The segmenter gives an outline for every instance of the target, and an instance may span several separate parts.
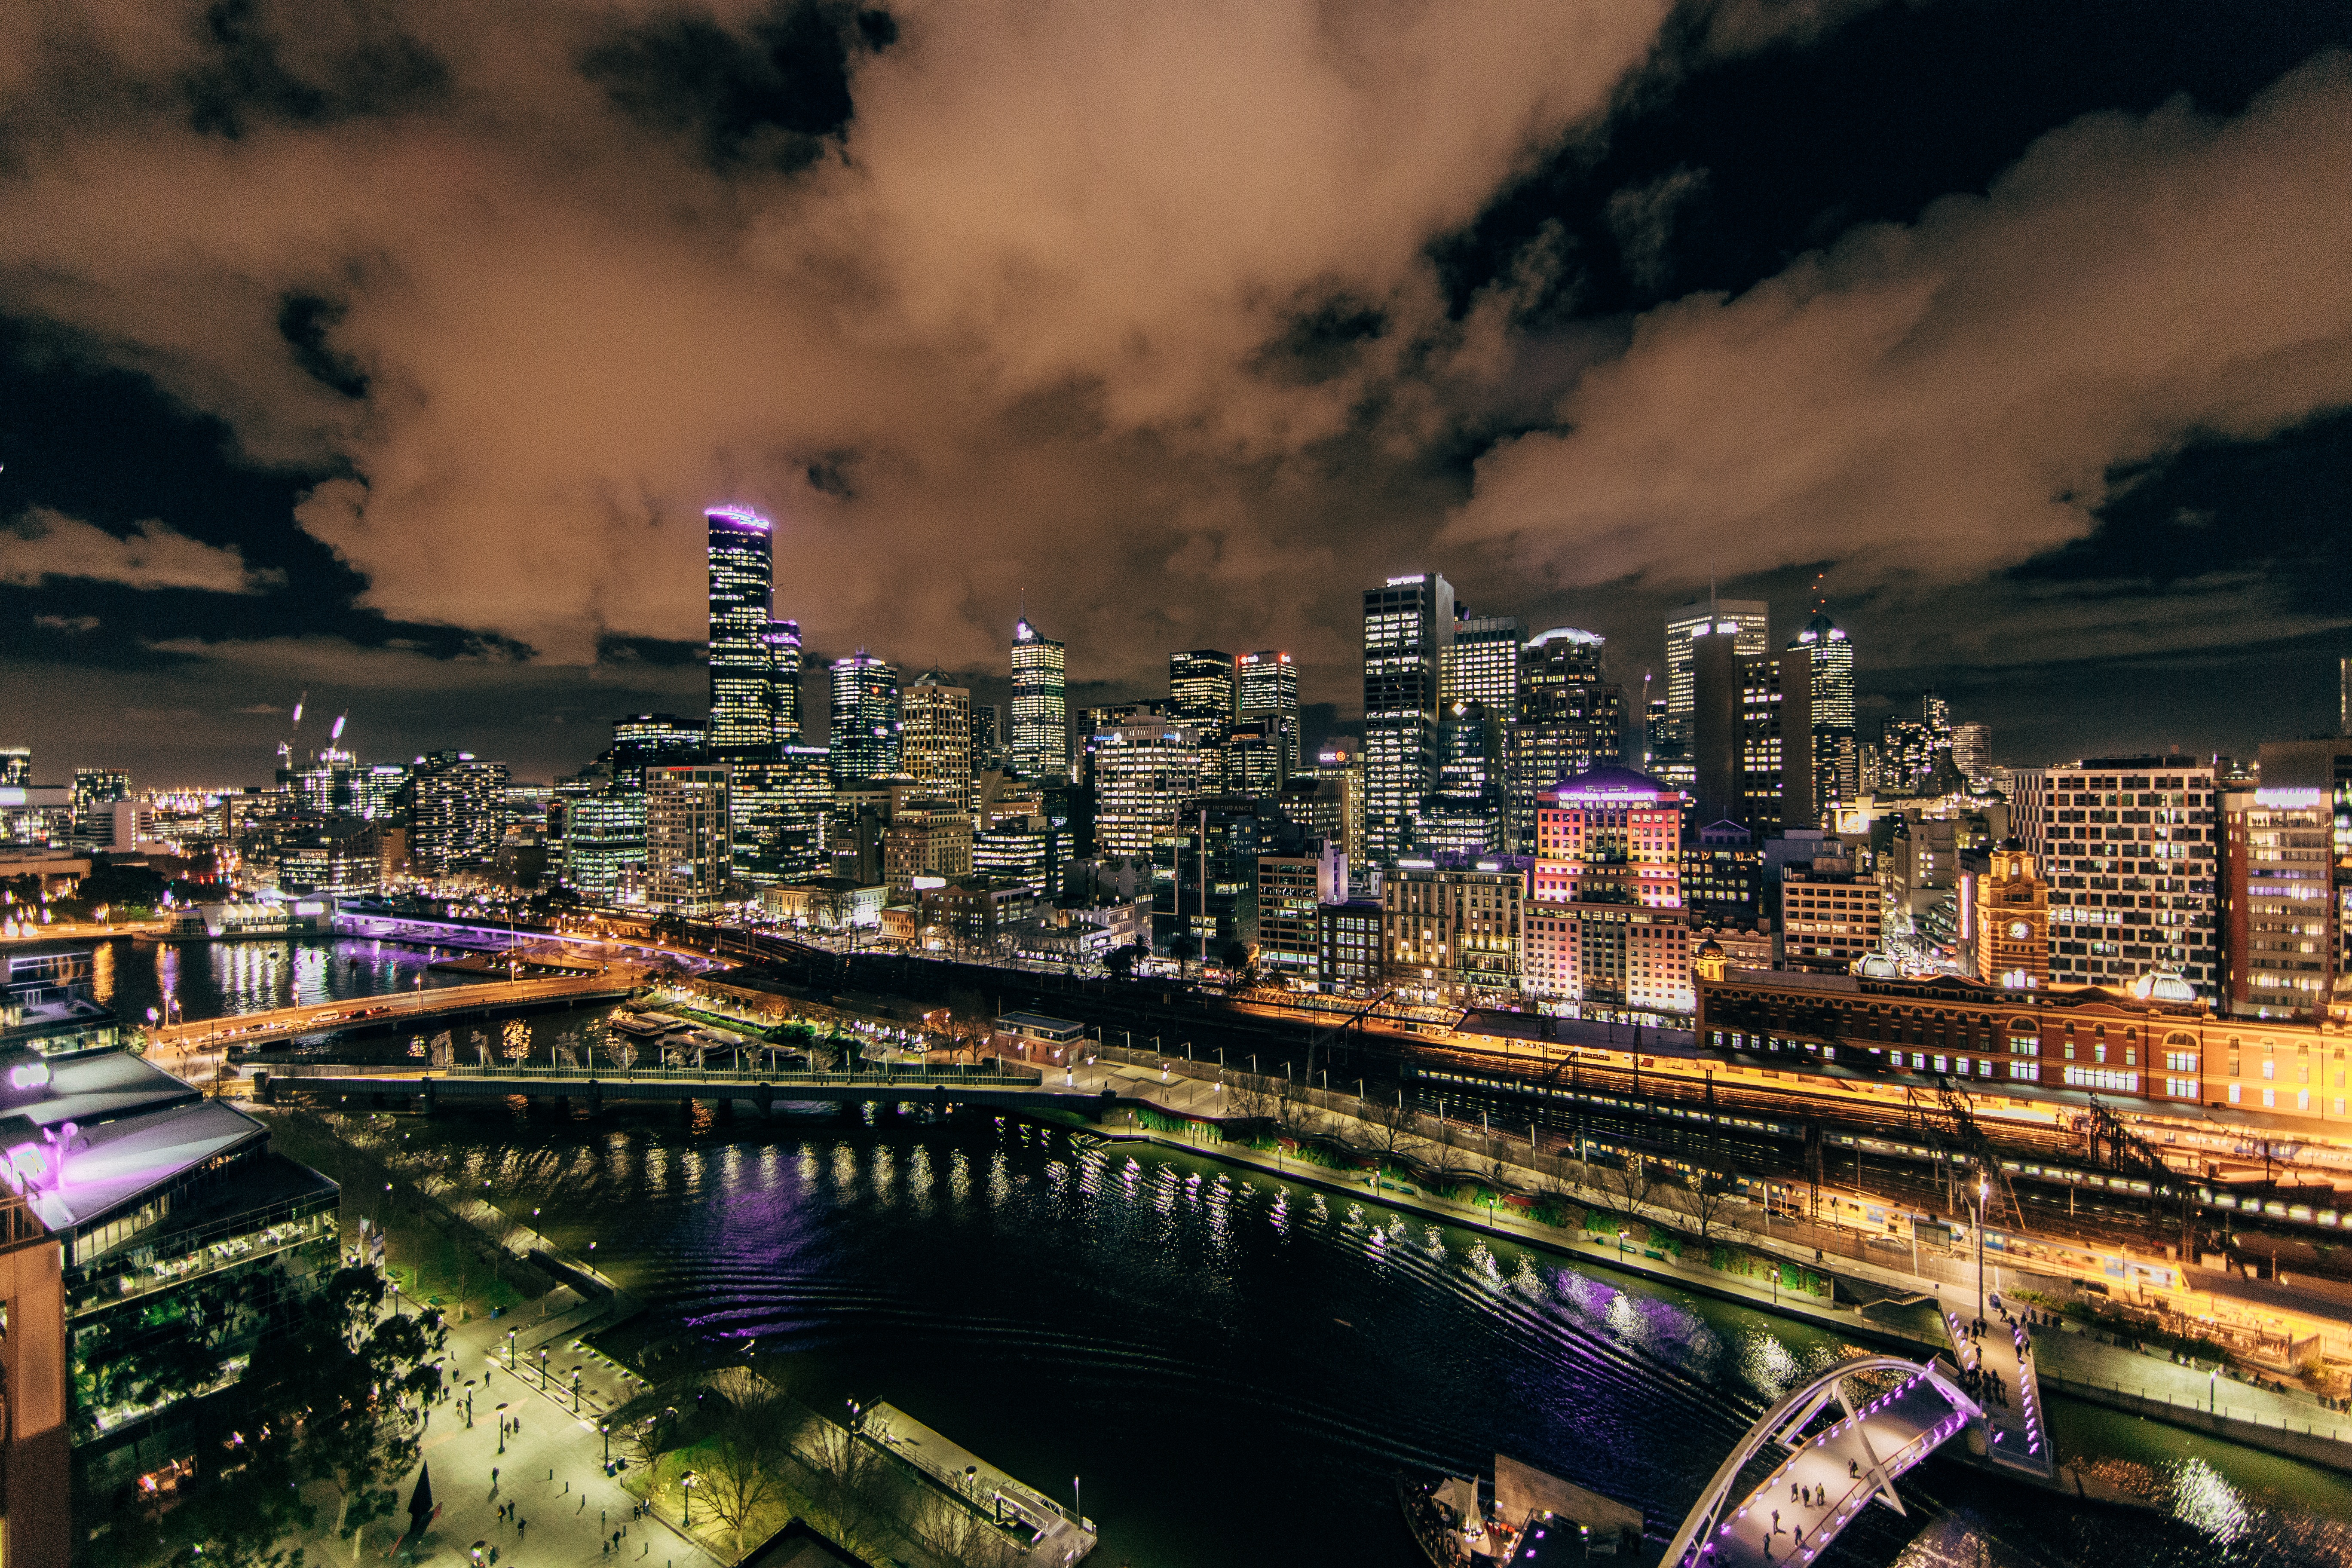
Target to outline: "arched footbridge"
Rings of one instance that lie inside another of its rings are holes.
[[[1904,1513],[1893,1482],[1984,1414],[1939,1357],[1922,1364],[1897,1357],[1868,1356],[1846,1362],[1787,1395],[1767,1411],[1719,1468],[1660,1561],[1669,1568],[1744,1568],[1812,1563],[1874,1498]],[[1764,1480],[1742,1494],[1740,1478],[1772,1448],[1787,1452]]]

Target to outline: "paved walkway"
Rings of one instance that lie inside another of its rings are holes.
[[[2053,1448],[2043,1426],[2040,1391],[2027,1329],[2002,1312],[1996,1298],[1986,1305],[1987,1316],[1979,1331],[1972,1327],[1968,1316],[1976,1310],[1973,1299],[1945,1304],[1940,1314],[1961,1369],[1979,1374],[1979,1384],[1972,1390],[1984,1412],[1990,1458],[2047,1480],[2054,1470]]]
[[[579,1301],[566,1288],[541,1299],[568,1306],[542,1319],[534,1302],[499,1319],[479,1318],[452,1328],[449,1338],[451,1400],[434,1410],[421,1456],[429,1467],[440,1516],[420,1542],[403,1544],[415,1562],[469,1565],[475,1542],[498,1546],[499,1568],[633,1563],[650,1568],[719,1568],[721,1560],[660,1518],[632,1519],[635,1501],[603,1468],[604,1446],[597,1417],[633,1394],[635,1386],[616,1368],[573,1343],[602,1314],[598,1303]],[[320,1531],[309,1543],[312,1561],[334,1562],[352,1549]],[[406,1527],[405,1507],[418,1479],[414,1471],[401,1480],[394,1528]],[[386,1540],[380,1525],[369,1534],[370,1557],[381,1562]],[[579,1414],[574,1414],[570,1373],[582,1369]],[[500,1414],[520,1426],[501,1438]],[[538,1371],[541,1349],[547,1351],[545,1386]],[[616,1550],[606,1550],[615,1530],[625,1532]],[[508,1369],[509,1329],[514,1369]]]

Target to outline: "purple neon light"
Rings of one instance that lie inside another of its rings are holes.
[[[772,526],[772,521],[747,505],[731,504],[707,509],[706,519],[722,519],[743,527],[768,530]]]

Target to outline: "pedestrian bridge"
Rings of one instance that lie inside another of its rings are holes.
[[[340,1002],[310,1004],[159,1026],[147,1031],[150,1053],[177,1053],[215,1050],[224,1046],[254,1047],[314,1035],[368,1028],[397,1028],[442,1022],[470,1014],[491,1016],[626,999],[637,984],[635,971],[615,969],[613,973],[436,987],[403,994],[360,997]]]
[[[1038,1070],[989,1067],[898,1067],[854,1072],[654,1068],[620,1071],[564,1067],[452,1067],[424,1071],[298,1065],[256,1072],[254,1099],[274,1105],[291,1096],[341,1100],[364,1098],[381,1105],[402,1100],[428,1114],[444,1105],[520,1099],[577,1102],[594,1111],[605,1103],[709,1101],[753,1104],[764,1114],[776,1104],[797,1102],[978,1104],[1002,1109],[1073,1108],[1099,1114],[1106,1096],[1048,1081]]]
[[[1782,1398],[1759,1420],[1719,1468],[1661,1560],[1671,1568],[1761,1568],[1768,1564],[1811,1564],[1874,1498],[1904,1513],[1893,1482],[1984,1414],[1939,1357],[1922,1363],[1888,1356],[1866,1356],[1846,1362]],[[1752,1490],[1738,1491],[1742,1476],[1770,1448],[1786,1449],[1786,1457]]]

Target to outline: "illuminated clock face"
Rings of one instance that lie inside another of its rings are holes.
[[[2011,923],[2008,929],[2010,939],[2021,941],[2027,939],[2031,933],[2031,925],[2023,921],[2015,921]]]

